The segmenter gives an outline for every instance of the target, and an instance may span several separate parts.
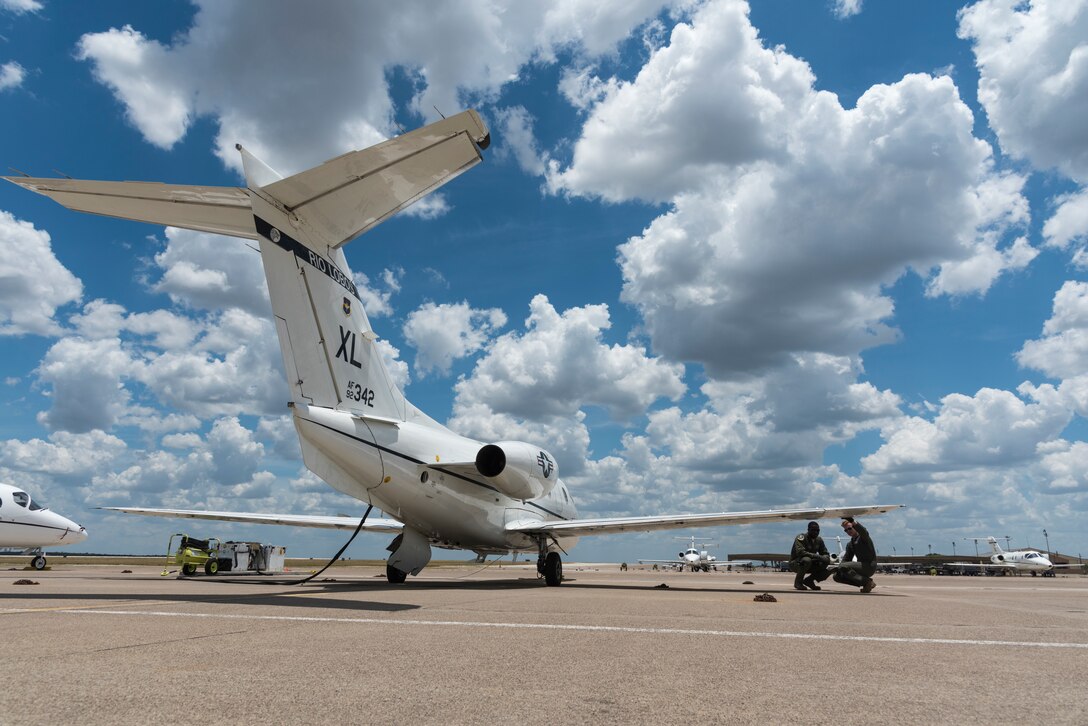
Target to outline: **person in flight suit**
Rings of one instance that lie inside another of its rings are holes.
[[[876,586],[872,578],[877,568],[875,546],[866,528],[851,517],[847,517],[841,522],[845,532],[851,539],[846,547],[834,576],[836,582],[859,587],[862,593],[871,592]]]
[[[829,575],[828,566],[831,560],[829,553],[820,534],[820,528],[817,522],[813,521],[808,524],[807,532],[797,536],[794,541],[790,556],[789,569],[796,573],[794,584],[794,589],[801,590],[807,588],[813,590],[822,589],[816,583],[825,580]]]

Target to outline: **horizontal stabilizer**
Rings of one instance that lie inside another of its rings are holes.
[[[100,507],[99,509],[150,516],[199,519],[257,524],[267,524],[347,530],[354,530],[359,524],[360,517],[307,515],[275,514],[162,509],[129,507]],[[403,527],[401,523],[390,519],[368,518],[362,529],[369,532],[400,533]]]
[[[82,212],[252,239],[257,239],[249,196],[245,188],[179,185],[150,182],[126,182],[20,177],[3,177],[15,184],[49,197],[65,207]]]
[[[517,520],[507,524],[506,530],[534,534],[550,533],[557,536],[576,537],[639,531],[654,531],[681,528],[738,525],[766,522],[798,520],[809,520],[881,514],[900,508],[904,505],[873,505],[867,506],[832,508],[765,510],[761,511],[609,518],[594,518],[552,521]]]
[[[339,156],[311,169],[262,187],[260,193],[273,199],[298,218],[322,241],[332,247],[339,247],[446,183],[481,161],[480,149],[489,145],[489,133],[476,112],[469,110],[368,148]]]

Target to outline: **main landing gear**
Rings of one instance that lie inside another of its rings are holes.
[[[559,586],[562,582],[563,578],[562,571],[562,562],[559,553],[554,551],[548,551],[548,545],[546,539],[542,538],[539,541],[539,552],[537,564],[538,573],[544,577],[545,581],[548,586]]]
[[[31,561],[31,566],[36,570],[43,570],[46,566],[47,562],[45,557],[40,554],[34,557]]]

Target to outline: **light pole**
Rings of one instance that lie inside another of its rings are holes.
[[[975,538],[974,541],[976,553],[976,558],[980,557],[979,556],[978,547],[978,540],[979,539]]]
[[[1006,539],[1006,551],[1010,550],[1011,548],[1011,537],[1007,535],[1003,537]]]
[[[932,545],[930,544],[927,545],[928,549],[928,553],[931,557],[932,553]]]
[[[1047,530],[1044,527],[1043,532],[1046,543],[1047,554],[1048,560],[1050,556],[1049,542]]]
[[[953,551],[953,555],[955,559],[956,556],[956,548],[954,540],[952,543]]]
[[[914,548],[915,547],[911,546],[911,556],[913,559],[914,555]]]

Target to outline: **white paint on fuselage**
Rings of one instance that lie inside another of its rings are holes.
[[[69,545],[84,541],[88,537],[85,529],[63,516],[45,508],[38,507],[26,492],[10,485],[0,483],[0,547],[40,548],[50,546]]]
[[[361,418],[347,412],[296,404],[293,411],[307,466],[338,490],[374,506],[429,538],[434,546],[498,553],[514,550],[537,551],[538,543],[527,535],[504,531],[508,521],[573,519],[577,514],[573,499],[560,479],[545,496],[530,500],[512,499],[487,482],[483,476],[443,467],[443,463],[460,463],[473,461],[482,444],[433,423],[393,422]],[[558,542],[565,551],[578,541],[570,536]]]

